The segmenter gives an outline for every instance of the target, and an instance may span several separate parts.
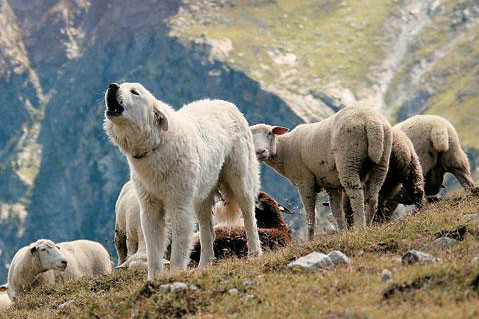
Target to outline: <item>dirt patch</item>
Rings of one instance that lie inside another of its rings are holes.
[[[394,240],[387,240],[389,241],[380,242],[376,244],[374,244],[370,246],[365,249],[366,252],[376,253],[377,252],[387,253],[388,252],[393,253],[397,253],[399,250],[400,246],[398,242]]]
[[[441,285],[444,283],[445,279],[437,276],[426,275],[428,276],[419,277],[411,282],[407,283],[403,283],[393,284],[383,292],[383,299],[387,300],[395,296],[399,296],[407,294],[413,292],[422,288],[427,287]]]
[[[465,236],[470,231],[465,224],[460,226],[452,230],[442,230],[434,234],[436,238],[447,237],[452,238],[458,241],[463,241]]]

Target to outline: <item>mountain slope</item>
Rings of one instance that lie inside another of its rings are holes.
[[[146,285],[146,271],[130,270],[118,271],[108,276],[85,278],[75,282],[34,290],[4,314],[10,319],[69,318],[311,318],[477,318],[479,311],[478,273],[477,258],[479,252],[478,233],[479,229],[477,209],[479,202],[477,195],[468,195],[454,198],[429,206],[425,211],[405,219],[384,225],[319,236],[306,243],[294,244],[277,252],[270,252],[256,260],[225,260],[205,269],[191,269],[181,272],[164,274],[155,284]],[[339,248],[352,259],[349,265],[338,265],[331,269],[314,272],[292,271],[286,267],[290,261],[314,251],[326,253]],[[442,259],[440,263],[404,265],[400,263],[400,256],[410,249],[418,249],[446,233],[459,239],[451,249],[431,249],[430,253]],[[159,285],[180,281],[194,285],[199,289],[170,292]],[[389,270],[392,275],[392,281],[382,282],[383,269]]]
[[[0,258],[3,265],[7,264],[18,247],[39,237],[49,237],[55,240],[68,240],[81,237],[99,240],[112,250],[114,201],[122,184],[129,176],[124,158],[107,139],[102,128],[102,100],[105,87],[110,81],[140,81],[161,99],[177,108],[189,101],[206,97],[227,99],[237,104],[251,123],[266,122],[290,127],[329,116],[346,105],[361,104],[376,107],[395,122],[417,113],[440,114],[451,120],[458,130],[469,156],[477,179],[479,163],[478,49],[477,44],[479,8],[475,0],[368,0],[303,0],[199,0],[149,0],[139,3],[130,1],[50,0],[41,2],[25,0],[0,0],[0,28],[5,31],[0,38],[0,171]],[[299,204],[296,192],[289,183],[263,166],[262,183],[265,190],[293,206]],[[0,267],[0,279],[5,278],[5,268]]]

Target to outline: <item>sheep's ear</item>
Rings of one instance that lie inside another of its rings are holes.
[[[280,205],[279,206],[279,207],[282,213],[291,214],[296,214],[288,208],[284,206]]]
[[[288,132],[290,130],[287,128],[279,126],[275,126],[274,128],[273,126],[272,132],[273,134],[278,135],[282,135]]]
[[[154,108],[154,114],[155,122],[163,131],[167,131],[168,129],[168,120],[166,115],[161,111],[157,108]]]
[[[37,251],[37,247],[35,246],[33,247],[32,248],[31,246],[30,251],[32,254]]]
[[[255,201],[255,206],[257,209],[264,210],[264,205],[262,201],[257,201],[259,200]]]
[[[7,285],[4,285],[0,286],[0,292],[4,293],[5,292],[7,291],[8,287]]]

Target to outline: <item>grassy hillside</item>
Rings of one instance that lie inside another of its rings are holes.
[[[202,271],[190,270],[176,274],[165,274],[155,285],[145,286],[146,273],[142,271],[123,271],[99,278],[91,278],[55,287],[37,289],[3,315],[9,318],[165,318],[195,317],[202,318],[410,318],[476,318],[479,314],[479,263],[471,260],[479,255],[479,220],[471,220],[467,214],[478,214],[479,194],[453,197],[445,201],[428,207],[425,211],[400,221],[381,226],[321,236],[310,242],[292,245],[276,253],[268,253],[260,259],[251,261],[227,260]],[[431,250],[432,254],[443,259],[439,264],[403,266],[398,258],[409,249],[419,249],[441,234],[459,229],[467,230],[463,239],[450,250]],[[317,273],[292,272],[285,267],[289,261],[313,251],[329,252],[334,249],[340,249],[351,257],[352,263],[348,266],[338,266],[334,269]],[[179,281],[196,285],[200,289],[174,293],[161,291],[158,284]],[[393,283],[381,283],[382,269],[389,269],[393,275]],[[235,287],[239,293],[233,294],[228,291]],[[58,306],[71,300],[70,304],[64,307]]]
[[[465,147],[479,149],[478,133],[479,93],[478,62],[479,4],[474,0],[451,0],[435,1],[389,0],[385,1],[367,0],[350,1],[312,0],[299,1],[287,0],[268,1],[228,0],[220,1],[204,0],[200,6],[193,1],[183,1],[187,4],[170,22],[172,35],[177,37],[186,45],[199,42],[211,45],[211,58],[223,61],[258,81],[263,88],[280,96],[299,115],[309,122],[323,118],[339,107],[359,103],[380,108],[394,122],[419,113],[439,114],[447,118],[457,127]]]

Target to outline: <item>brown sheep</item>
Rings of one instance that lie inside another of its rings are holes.
[[[291,236],[284,220],[280,206],[271,196],[264,192],[260,191],[256,203],[255,213],[257,222],[258,231],[261,243],[263,249],[268,250],[273,250],[288,245],[291,241]],[[225,226],[216,226],[215,231],[214,252],[217,260],[235,256],[242,259],[248,255],[246,235],[244,227],[240,226],[235,226],[231,227]],[[200,258],[200,244],[199,239],[197,236],[194,241],[194,247],[190,256],[193,262],[198,263]]]

